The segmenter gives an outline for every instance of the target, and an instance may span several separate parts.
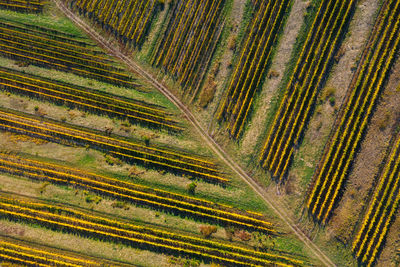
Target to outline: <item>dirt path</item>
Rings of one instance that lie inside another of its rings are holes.
[[[325,266],[334,266],[336,265],[310,240],[294,222],[287,213],[286,210],[269,195],[266,190],[256,183],[255,179],[251,177],[235,162],[225,152],[201,126],[187,107],[163,85],[159,82],[150,74],[144,70],[132,60],[123,54],[114,46],[113,46],[88,25],[66,7],[64,4],[57,0],[53,0],[63,13],[103,47],[116,57],[126,64],[131,70],[140,75],[156,88],[181,110],[184,115],[195,128],[207,144],[218,156],[225,163],[251,187],[274,211],[288,226],[294,233]]]

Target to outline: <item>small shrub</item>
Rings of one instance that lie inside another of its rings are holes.
[[[327,87],[322,93],[321,99],[325,101],[329,99],[329,98],[334,96],[336,92],[336,89],[332,87]]]
[[[386,113],[383,118],[381,118],[378,122],[378,127],[380,131],[384,131],[387,127],[389,123],[390,119],[390,114],[388,113]]]
[[[334,106],[335,105],[335,101],[336,101],[334,96],[332,96],[329,98],[329,102],[331,106]]]
[[[232,51],[236,49],[236,46],[237,40],[235,35],[233,35],[229,38],[228,43],[228,49]]]
[[[199,99],[199,106],[202,108],[204,108],[208,106],[214,98],[216,92],[217,86],[217,85],[214,80],[214,79],[209,78],[204,86],[204,87],[200,94]]]
[[[335,62],[339,62],[342,56],[344,56],[344,55],[346,51],[345,47],[343,45],[338,51],[334,57]]]
[[[276,78],[279,77],[280,73],[275,70],[271,70],[268,74],[268,79]]]
[[[112,133],[114,129],[111,127],[106,127],[105,129],[105,133],[107,136],[111,136]]]
[[[197,188],[197,183],[193,182],[192,181],[189,185],[188,183],[187,189],[189,194],[193,195],[195,194],[196,186]]]
[[[125,210],[129,210],[129,207],[127,203],[122,201],[118,201],[114,202],[110,205],[114,208],[124,209]]]
[[[243,230],[241,231],[236,232],[236,236],[239,238],[243,241],[249,241],[251,238],[251,234],[247,233],[247,232]]]
[[[131,125],[129,121],[130,120],[125,120],[120,124],[123,126],[127,127],[131,127]]]
[[[39,107],[37,106],[36,106],[34,107],[34,111],[37,111],[35,112],[39,111]]]
[[[212,237],[211,236],[211,235],[217,232],[217,227],[215,226],[204,225],[200,226],[200,233],[206,238]]]
[[[144,171],[139,171],[136,166],[132,166],[128,171],[128,177],[133,178],[137,177],[144,173]]]
[[[150,136],[146,135],[143,135],[142,138],[146,146],[149,146],[150,144],[150,140],[151,140]]]
[[[232,242],[235,233],[235,229],[232,227],[225,227],[225,232],[226,236],[230,242],[231,240]]]
[[[17,61],[15,64],[19,67],[27,67],[31,64],[27,61]]]
[[[87,203],[91,203],[95,202],[93,203],[98,204],[101,202],[102,198],[99,196],[88,194],[87,194],[85,198],[85,200]]]
[[[44,182],[39,188],[40,195],[41,193],[42,195],[45,191],[47,187],[50,183],[48,182]]]

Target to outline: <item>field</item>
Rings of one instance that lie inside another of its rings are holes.
[[[367,266],[398,266],[400,262],[399,213],[400,191],[400,61],[400,2],[396,0],[310,0],[259,1],[253,0],[160,1],[156,0],[58,0],[44,1],[0,0],[0,266]]]

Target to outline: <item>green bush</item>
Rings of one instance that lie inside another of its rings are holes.
[[[191,182],[193,183],[188,184],[187,189],[188,189],[188,193],[192,195],[196,194],[195,193],[195,192],[197,185],[195,182]]]

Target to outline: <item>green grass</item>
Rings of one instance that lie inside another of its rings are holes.
[[[87,165],[91,166],[95,163],[95,159],[96,160],[94,156],[89,153],[87,153],[79,159],[78,164],[83,167],[87,166]],[[78,154],[77,156],[79,156]]]

